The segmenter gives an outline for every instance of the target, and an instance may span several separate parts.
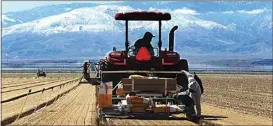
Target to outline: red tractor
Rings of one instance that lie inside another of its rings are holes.
[[[174,26],[170,31],[169,36],[169,49],[162,50],[161,29],[162,21],[167,21],[171,19],[171,15],[169,13],[153,12],[149,12],[143,11],[145,12],[138,12],[118,13],[114,16],[116,20],[125,20],[125,50],[117,51],[115,47],[113,47],[113,52],[109,53],[105,59],[101,59],[98,64],[101,71],[114,71],[135,70],[139,70],[170,71],[179,71],[184,70],[189,71],[187,60],[181,59],[179,54],[176,52],[174,52],[174,33],[178,28],[178,26]],[[157,49],[157,55],[151,55],[146,47],[141,47],[138,51],[134,57],[129,55],[130,52],[128,36],[128,21],[158,21],[159,25],[158,43],[158,47],[153,49]],[[130,74],[112,74],[108,76],[104,74],[103,80],[108,81],[114,81],[114,83],[124,77],[128,77]],[[174,77],[174,74],[170,75],[171,74],[157,74],[157,76],[164,77]]]
[[[123,116],[135,117],[139,116],[144,117],[153,113],[161,113],[154,108],[158,108],[157,104],[165,106],[163,113],[168,116],[172,112],[167,110],[175,110],[175,113],[186,113],[187,118],[192,119],[193,110],[191,107],[192,102],[184,104],[180,103],[174,96],[175,92],[180,91],[179,85],[183,87],[188,83],[187,77],[182,70],[189,71],[187,60],[183,59],[180,59],[180,55],[176,52],[174,52],[174,33],[178,28],[178,26],[174,26],[170,31],[169,36],[169,49],[162,50],[161,29],[162,21],[166,21],[171,19],[171,15],[168,13],[154,12],[129,12],[127,13],[118,13],[114,16],[116,20],[125,20],[125,50],[119,51],[114,47],[112,52],[109,53],[105,59],[101,59],[98,63],[94,64],[97,75],[97,77],[88,79],[90,83],[96,82],[100,85],[98,89],[98,118],[102,121],[106,118],[110,117]],[[133,46],[129,47],[128,32],[128,21],[158,21],[159,23],[158,48],[153,48],[151,44],[151,39],[144,39],[146,35],[149,37],[154,37],[151,33],[146,32],[143,38],[136,41]],[[145,103],[146,107],[142,108],[136,106],[139,105],[139,101],[143,101],[145,97],[146,101]],[[133,103],[132,97],[138,99],[136,103]],[[166,107],[169,106],[176,106],[175,109],[170,109]],[[149,40],[148,43],[144,41]],[[139,109],[133,109],[135,104],[135,108]]]

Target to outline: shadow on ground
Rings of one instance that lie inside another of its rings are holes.
[[[220,120],[224,118],[228,118],[229,117],[221,116],[207,115],[202,115],[202,120]]]

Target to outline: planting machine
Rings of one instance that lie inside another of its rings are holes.
[[[155,115],[161,114],[168,115],[175,113],[186,113],[187,117],[190,117],[191,112],[187,112],[187,108],[182,104],[178,103],[176,99],[172,97],[178,90],[177,82],[183,83],[187,83],[187,78],[183,75],[182,70],[189,71],[187,60],[181,58],[179,54],[174,51],[174,33],[178,28],[178,26],[172,27],[169,34],[169,48],[162,49],[161,30],[163,21],[167,21],[171,19],[171,15],[168,13],[154,12],[148,12],[138,12],[118,13],[115,15],[115,19],[125,21],[125,50],[117,50],[114,46],[112,52],[109,53],[105,59],[101,59],[98,63],[85,63],[84,72],[84,76],[87,81],[93,83],[95,82],[99,85],[97,91],[98,99],[99,119],[103,120],[107,118],[119,116],[131,117]],[[152,55],[145,46],[141,47],[135,55],[130,55],[130,53],[134,47],[133,46],[129,47],[128,25],[129,21],[154,21],[158,22],[158,44],[157,48],[154,48],[156,55]],[[86,70],[93,65],[96,72],[96,78],[91,78]]]

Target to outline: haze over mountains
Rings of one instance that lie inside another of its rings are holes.
[[[163,22],[162,32],[163,47],[168,47],[168,35],[171,28],[176,25],[179,27],[175,34],[175,50],[179,52],[183,58],[190,58],[194,57],[199,59],[240,58],[272,58],[272,2],[170,2],[147,2],[143,3],[137,2],[121,2],[121,3],[101,5],[82,3],[78,3],[58,5],[52,5],[40,7],[34,9],[23,11],[6,13],[2,14],[2,22],[3,26],[2,33],[2,53],[12,59],[39,59],[43,58],[47,59],[56,58],[101,58],[115,46],[118,49],[124,49],[124,44],[125,38],[124,33],[125,29],[123,21],[114,21],[114,15],[118,12],[123,12],[144,10],[168,12],[172,15],[172,20],[167,22]],[[156,36],[153,40],[153,46],[157,48],[158,34],[158,22],[129,22],[129,40],[131,45],[147,31],[151,31]]]

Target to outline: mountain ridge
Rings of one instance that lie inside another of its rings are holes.
[[[61,13],[18,24],[3,28],[3,40],[2,53],[7,54],[13,58],[38,58],[42,57],[47,58],[52,57],[56,58],[61,57],[102,57],[115,46],[119,49],[124,49],[124,22],[114,20],[114,14],[118,12],[141,10],[128,5],[102,5],[96,6],[91,3],[92,7],[83,7],[75,9],[71,9]],[[238,55],[263,58],[272,57],[272,27],[272,21],[269,20],[270,12],[266,11],[256,14],[250,14],[246,15],[244,20],[250,21],[246,23],[240,21],[235,22],[225,19],[230,22],[223,23],[222,21],[207,20],[211,18],[205,15],[209,12],[200,12],[186,6],[175,9],[170,9],[152,8],[150,5],[149,10],[159,11],[160,10],[170,12],[172,16],[172,20],[168,22],[163,22],[162,33],[163,47],[168,47],[168,35],[169,31],[173,26],[178,25],[179,27],[175,34],[176,42],[175,50],[187,57],[193,56],[202,57],[205,55],[226,56]],[[158,22],[129,22],[129,37],[130,45],[144,34],[146,30],[151,31],[157,36]],[[156,37],[153,42],[155,48],[157,44],[158,38]],[[66,5],[54,5],[57,9],[59,6],[63,9]],[[80,5],[71,4],[65,8]],[[225,8],[219,14],[229,9]],[[238,9],[233,11],[239,13]],[[254,10],[258,10],[257,6]]]

